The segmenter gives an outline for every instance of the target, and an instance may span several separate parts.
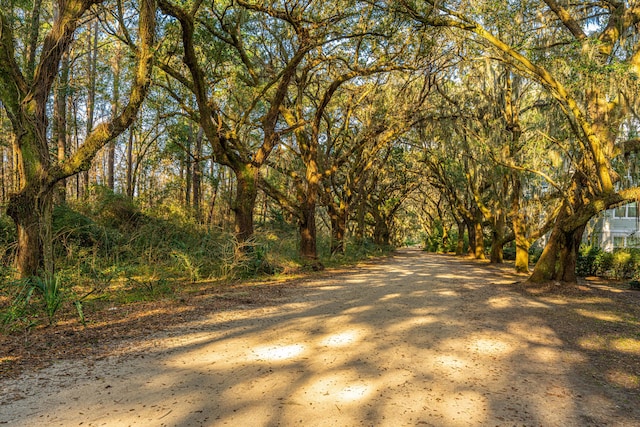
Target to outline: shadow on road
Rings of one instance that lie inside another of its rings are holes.
[[[285,301],[275,306],[241,307],[181,326],[169,334],[154,336],[146,351],[83,366],[63,364],[23,379],[13,385],[39,389],[27,398],[6,404],[0,412],[0,423],[25,426],[44,425],[164,425],[190,426],[211,425],[256,426],[299,425],[311,426],[492,425],[562,426],[573,425],[637,425],[640,420],[640,328],[637,313],[601,292],[584,296],[532,295],[510,289],[509,284],[521,279],[505,267],[496,267],[456,258],[405,250],[380,263],[306,283],[290,291]]]

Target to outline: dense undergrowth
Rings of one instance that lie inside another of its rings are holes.
[[[15,230],[10,219],[0,214],[0,332],[7,333],[28,330],[36,326],[55,323],[60,311],[72,312],[82,324],[90,310],[106,304],[125,304],[173,297],[191,286],[212,286],[233,280],[248,280],[266,275],[280,276],[305,270],[297,255],[297,238],[294,227],[281,222],[261,225],[251,240],[240,243],[228,232],[198,224],[183,210],[166,206],[153,212],[140,210],[130,199],[98,187],[90,200],[80,205],[58,205],[54,211],[54,230],[55,274],[14,281],[11,264],[15,251]],[[329,256],[329,239],[321,236],[318,245],[322,263],[327,266],[339,266],[382,253],[386,250],[367,243],[356,245],[350,242],[345,255]]]
[[[583,245],[578,256],[576,269],[578,274],[582,276],[600,276],[618,280],[629,279],[640,280],[640,249],[634,248],[617,249],[612,252],[606,252],[596,246],[591,246]]]

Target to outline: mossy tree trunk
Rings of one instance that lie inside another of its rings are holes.
[[[516,251],[515,268],[517,272],[524,273],[529,272],[529,251],[531,243],[526,234],[526,226],[523,219],[519,214],[513,217],[512,226],[514,232]]]
[[[234,172],[236,177],[237,184],[236,193],[232,208],[234,213],[236,237],[240,243],[246,241],[254,234],[254,213],[257,195],[259,172],[258,168],[244,164],[240,164]]]
[[[537,263],[533,272],[529,279],[530,283],[539,283],[551,281],[574,283],[578,280],[575,271],[578,251],[586,224],[585,223],[565,232],[560,226],[554,228],[540,258]]]
[[[506,229],[506,218],[503,212],[501,211],[495,214],[494,221],[491,233],[492,240],[490,254],[490,263],[504,263],[504,254],[503,247],[505,243]]]
[[[299,215],[300,252],[300,256],[304,264],[317,268],[318,264],[317,245],[317,235],[315,209],[315,203],[303,207]]]
[[[464,239],[466,227],[464,221],[457,219],[456,218],[456,223],[458,231],[457,241],[455,254],[459,256],[464,254],[465,243]]]
[[[474,257],[479,260],[483,260],[486,259],[485,252],[484,237],[482,220],[476,219],[473,224],[475,232],[474,234],[475,240],[474,253]]]
[[[331,226],[331,253],[332,255],[346,252],[345,251],[345,243],[348,212],[346,204],[342,200],[339,204],[335,203],[327,203]]]
[[[473,222],[470,218],[465,218],[465,224],[467,231],[468,238],[468,242],[467,255],[470,256],[475,256],[476,250],[476,229]]]
[[[42,162],[32,157],[31,160],[21,160],[20,177],[22,183],[26,183],[19,192],[11,195],[7,208],[7,214],[13,219],[17,232],[17,249],[14,264],[20,277],[27,277],[39,274],[43,272],[53,272],[52,211],[53,187],[43,184],[36,171],[42,168]],[[21,155],[27,154],[26,146],[27,142],[23,137]],[[35,168],[26,166],[38,165]]]

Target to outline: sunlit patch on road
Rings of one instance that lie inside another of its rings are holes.
[[[322,339],[320,343],[321,345],[331,347],[340,347],[347,346],[356,342],[359,338],[359,332],[354,330],[348,330],[343,332],[329,335]]]
[[[252,348],[250,359],[257,361],[282,361],[295,358],[302,354],[305,350],[305,346],[298,344],[291,344],[293,345],[271,346],[261,346]]]

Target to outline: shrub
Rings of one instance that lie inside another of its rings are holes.
[[[73,243],[81,247],[91,247],[103,241],[103,230],[90,218],[74,210],[67,204],[55,206],[53,213],[53,228],[54,234],[58,243],[68,244]]]
[[[65,299],[65,296],[62,287],[62,283],[61,276],[56,274],[51,274],[45,273],[45,274],[31,278],[32,285],[39,293],[42,299],[45,312],[50,325],[54,323],[55,315]]]
[[[123,194],[115,193],[107,187],[97,185],[91,188],[91,195],[89,207],[89,215],[95,218],[97,222],[107,227],[128,231],[139,227],[145,223],[147,219],[130,198]]]
[[[0,288],[0,301],[5,300],[8,302],[0,312],[0,320],[3,332],[11,332],[21,330],[28,330],[36,324],[33,319],[33,307],[30,303],[36,288],[31,283],[29,279],[23,279],[21,280],[4,282]]]
[[[617,279],[624,279],[633,278],[640,266],[640,251],[636,249],[625,249],[614,252],[613,256],[612,267],[613,277]]]
[[[38,314],[44,311],[50,324],[54,324],[55,316],[65,300],[65,295],[62,285],[61,276],[56,274],[44,274],[40,277],[36,276],[24,279],[6,282],[1,289],[0,296],[9,301],[0,314],[3,329],[9,331],[15,331],[22,328],[27,330],[36,325]]]
[[[605,276],[609,273],[612,268],[613,264],[613,253],[601,251],[596,256],[594,261],[595,267],[595,273],[599,276]]]
[[[535,264],[539,259],[542,254],[543,251],[543,247],[537,244],[530,246],[529,253],[529,255],[530,263]]]
[[[515,244],[507,244],[503,249],[503,258],[506,260],[515,260],[516,258],[516,249]]]
[[[628,248],[624,249],[619,249],[613,252],[605,252],[600,248],[589,246],[581,248],[577,263],[577,273],[582,276],[591,275],[595,275],[617,279],[624,279],[633,278],[640,275],[640,250]]]
[[[589,246],[583,246],[581,247],[578,255],[576,269],[576,273],[580,276],[592,276],[597,274],[598,266],[596,261],[603,251],[599,247],[595,246],[587,245]]]

